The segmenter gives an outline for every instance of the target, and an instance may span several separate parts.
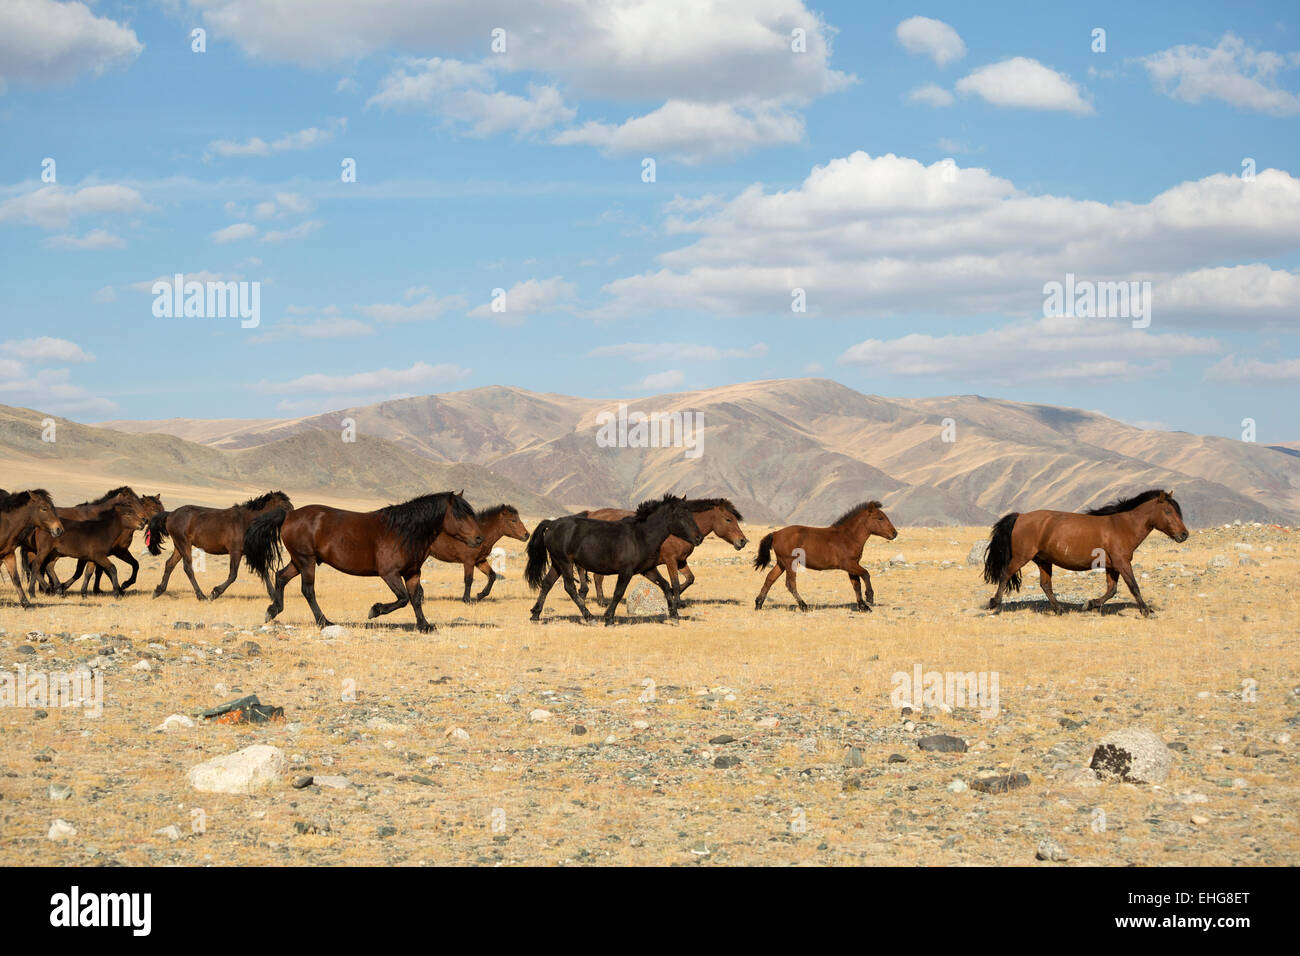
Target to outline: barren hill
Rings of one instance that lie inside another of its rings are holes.
[[[602,448],[597,441],[597,414],[617,411],[619,403],[499,387],[408,398],[297,419],[108,423],[116,430],[164,440],[164,433],[192,440],[211,452],[230,450],[242,454],[311,435],[329,435],[315,463],[317,481],[346,473],[329,463],[344,418],[355,421],[358,434],[431,462],[474,464],[563,508],[629,504],[665,491],[732,498],[751,521],[824,523],[858,500],[880,497],[898,524],[983,524],[1008,511],[1045,507],[1074,511],[1150,487],[1173,487],[1192,524],[1201,526],[1239,519],[1300,524],[1300,460],[1291,449],[1177,432],[1147,431],[1088,411],[967,396],[920,399],[891,399],[865,395],[826,379],[800,379],[757,382],[629,400],[630,412],[702,414],[703,434],[700,457],[687,457],[681,448]]]

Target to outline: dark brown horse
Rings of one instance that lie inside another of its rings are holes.
[[[1020,567],[1032,560],[1040,570],[1040,584],[1054,613],[1063,610],[1053,594],[1051,577],[1054,564],[1069,570],[1105,569],[1108,587],[1102,597],[1088,601],[1083,610],[1097,609],[1114,595],[1119,577],[1123,577],[1143,617],[1153,613],[1140,594],[1131,563],[1133,553],[1153,530],[1160,530],[1176,542],[1183,542],[1189,537],[1180,508],[1171,491],[1154,489],[1081,514],[1047,510],[1006,514],[993,526],[985,559],[984,579],[998,588],[988,603],[989,609],[1000,610],[1003,593],[1009,588],[1018,592],[1021,584]]]
[[[63,533],[63,526],[49,493],[42,489],[33,489],[0,496],[0,558],[3,562],[19,595],[21,605],[28,609],[31,605],[21,583],[16,555],[20,541],[34,528],[40,528],[56,537]]]
[[[69,557],[91,562],[107,574],[112,585],[114,596],[122,596],[123,590],[119,584],[116,568],[108,557],[147,522],[148,514],[141,499],[137,498],[133,501],[121,501],[110,510],[92,518],[83,519],[63,518],[63,533],[56,538],[43,528],[38,528],[35,535],[37,575],[45,573],[49,564],[60,557]],[[59,588],[59,593],[66,592],[67,584]]]
[[[302,591],[320,627],[331,625],[316,601],[314,586],[317,564],[324,563],[349,575],[382,577],[398,598],[389,604],[377,603],[370,608],[370,619],[412,605],[419,630],[435,630],[422,613],[421,568],[438,534],[446,533],[474,549],[483,543],[472,508],[459,493],[448,491],[424,496],[371,512],[354,512],[321,505],[311,505],[288,512],[280,508],[251,523],[242,546],[249,566],[266,584],[273,603],[267,608],[266,621],[274,619],[282,610],[285,585],[301,573]],[[290,560],[272,579],[273,566],[281,554],[281,542]]]
[[[529,533],[516,508],[507,504],[501,504],[477,513],[476,517],[483,542],[476,547],[471,547],[445,530],[440,533],[430,547],[429,556],[437,560],[464,565],[464,590],[462,601],[471,603],[470,594],[475,566],[489,578],[484,587],[474,600],[482,600],[488,596],[496,579],[503,576],[494,570],[489,561],[493,547],[501,537],[507,536],[520,541],[528,541]]]
[[[755,609],[761,609],[769,590],[782,573],[786,573],[786,585],[802,612],[809,608],[797,592],[796,573],[802,570],[842,570],[847,573],[854,589],[858,610],[869,611],[874,603],[874,592],[868,571],[860,563],[863,548],[871,534],[893,541],[898,533],[877,500],[856,505],[828,527],[789,526],[769,534],[762,539],[754,565],[755,570],[768,567],[773,551],[777,559],[755,600]],[[862,587],[865,582],[865,599]]]
[[[161,581],[152,594],[156,598],[166,591],[171,573],[178,562],[183,562],[184,570],[199,600],[206,598],[196,579],[192,564],[192,548],[197,547],[207,554],[228,554],[230,558],[227,580],[212,589],[211,598],[215,600],[231,586],[237,577],[245,533],[255,519],[276,509],[287,510],[293,507],[287,495],[276,490],[224,509],[192,505],[183,506],[171,512],[162,512],[149,520],[146,541],[150,554],[160,555],[163,539],[170,535],[173,539],[174,553],[168,558]]]
[[[74,519],[83,520],[97,517],[112,510],[118,503],[138,501],[138,496],[130,486],[121,486],[107,492],[96,499],[72,506],[55,508],[60,519]],[[21,555],[26,573],[29,589],[39,589],[47,594],[61,591],[61,586],[54,569],[56,562],[52,561],[46,568],[44,581],[35,581],[35,530],[31,529],[21,543]],[[132,556],[127,558],[133,566],[132,582],[138,565]]]
[[[126,591],[133,585],[138,575],[139,565],[131,550],[137,528],[126,528],[122,533],[119,540],[110,553],[130,566],[131,572],[128,578],[121,585],[121,590]],[[165,511],[159,495],[139,496],[139,502],[145,514],[146,521]],[[91,563],[88,559],[80,559],[75,572],[71,578],[60,586],[60,591],[65,592],[86,572]],[[105,571],[100,567],[94,566],[94,594],[101,593],[100,584]],[[91,582],[91,575],[87,572],[82,587],[82,595],[85,596]]]
[[[731,502],[726,498],[686,499],[687,507],[691,512],[702,535],[716,534],[739,551],[747,545],[748,541],[740,525],[743,517]],[[695,546],[677,536],[669,536],[661,547],[659,564],[666,567],[675,598],[680,606],[682,593],[694,583],[695,577],[686,560],[693,553]],[[624,520],[635,515],[634,511],[610,508],[604,508],[581,513],[589,518],[608,521]],[[607,603],[603,591],[603,575],[595,574],[594,579],[598,604],[604,607]],[[588,593],[588,571],[582,568],[580,594],[585,599]],[[685,580],[679,581],[679,572],[684,572]]]

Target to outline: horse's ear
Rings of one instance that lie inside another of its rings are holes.
[[[1165,492],[1166,497],[1173,499],[1173,493],[1172,489],[1170,489]]]

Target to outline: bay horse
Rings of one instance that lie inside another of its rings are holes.
[[[236,580],[246,532],[255,519],[277,509],[292,509],[291,500],[281,491],[272,491],[224,509],[195,505],[182,506],[174,511],[157,514],[148,522],[146,540],[149,552],[154,555],[160,554],[163,540],[170,535],[173,540],[174,551],[167,561],[161,581],[152,593],[155,598],[166,592],[170,576],[177,563],[183,562],[184,570],[199,600],[206,599],[196,579],[192,564],[192,550],[194,546],[211,555],[229,554],[228,579],[213,588],[211,598],[218,599]]]
[[[128,564],[131,569],[130,575],[121,585],[121,590],[126,591],[133,585],[138,575],[139,565],[131,550],[136,528],[125,529],[110,554]],[[138,499],[145,513],[146,521],[165,511],[159,495],[143,495]],[[79,559],[76,570],[72,577],[60,586],[60,592],[66,592],[81,577],[91,563],[88,559]],[[100,586],[104,572],[102,568],[96,565],[94,569],[94,594],[102,593]],[[90,584],[91,575],[88,572],[82,586],[82,596],[86,595]]]
[[[753,567],[758,571],[768,566],[774,551],[777,563],[768,574],[755,601],[755,610],[761,610],[769,590],[783,572],[786,576],[786,586],[794,598],[800,611],[808,611],[808,606],[797,592],[796,573],[802,570],[842,570],[847,573],[854,589],[857,610],[870,612],[874,603],[874,592],[868,571],[860,563],[862,551],[869,536],[876,535],[892,541],[899,535],[878,501],[866,501],[848,510],[829,527],[787,526],[767,535],[761,541]]]
[[[691,511],[699,531],[706,538],[713,533],[732,545],[738,551],[747,546],[748,540],[739,524],[744,519],[732,502],[724,498],[686,499],[687,508]],[[659,564],[665,566],[677,603],[681,606],[681,594],[694,583],[695,575],[686,562],[696,546],[674,535],[670,535],[661,547]],[[579,513],[586,517],[605,521],[624,520],[634,516],[635,512],[622,509],[606,508]],[[595,574],[594,579],[598,604],[605,606],[606,600],[603,591],[603,575]],[[579,593],[585,599],[588,593],[588,570],[582,568]],[[679,581],[679,572],[685,572],[685,582]]]
[[[278,508],[251,523],[242,547],[249,567],[263,579],[272,600],[265,617],[270,622],[283,610],[285,585],[295,576],[302,575],[302,592],[320,628],[331,625],[316,601],[314,586],[317,565],[323,563],[347,574],[382,578],[395,593],[397,601],[371,605],[370,619],[412,605],[419,631],[436,630],[425,618],[422,607],[421,569],[438,534],[445,533],[474,549],[483,542],[472,508],[458,492],[447,491],[422,496],[370,512],[354,512],[322,505],[311,505],[289,511]],[[281,543],[288,552],[288,562],[272,578],[273,564],[281,555]]]
[[[119,503],[138,501],[138,496],[130,486],[120,486],[105,493],[97,499],[66,507],[57,507],[56,512],[61,519],[87,519],[97,517],[111,510]],[[37,581],[35,574],[35,546],[34,542],[35,528],[28,531],[21,544],[21,558],[26,572],[29,589],[39,589],[47,594],[61,591],[61,586],[54,572],[54,562],[48,564],[44,581]],[[132,582],[138,565],[133,557],[127,558],[133,566]]]
[[[1020,567],[1032,560],[1040,570],[1040,584],[1054,613],[1063,612],[1054,595],[1051,580],[1053,565],[1076,571],[1105,568],[1108,586],[1103,596],[1087,601],[1084,611],[1098,609],[1115,594],[1118,579],[1122,576],[1144,618],[1153,614],[1141,595],[1131,564],[1133,553],[1153,530],[1159,530],[1176,542],[1185,542],[1189,534],[1183,520],[1181,508],[1171,491],[1153,489],[1080,514],[1048,510],[1006,514],[993,525],[984,564],[984,580],[998,587],[987,608],[1000,612],[1004,591],[1021,588]]]
[[[470,594],[475,566],[489,579],[474,600],[482,600],[488,596],[496,579],[504,576],[494,570],[489,561],[493,547],[503,535],[521,541],[528,541],[529,533],[516,508],[507,504],[500,504],[475,514],[483,542],[476,547],[471,547],[445,530],[436,537],[429,550],[429,557],[445,562],[462,564],[464,571],[464,592],[461,600],[471,604]]]
[[[0,494],[0,556],[18,593],[21,607],[30,608],[31,604],[21,582],[16,555],[21,540],[34,528],[41,528],[53,537],[63,535],[63,523],[48,492],[43,489],[31,489],[19,492]]]
[[[632,577],[639,574],[646,576],[664,592],[670,618],[678,619],[677,604],[668,584],[657,569],[663,544],[670,535],[676,535],[695,547],[703,541],[703,536],[683,498],[666,493],[662,498],[644,501],[628,520],[604,521],[578,515],[572,515],[540,522],[528,543],[525,578],[530,588],[541,591],[531,611],[531,620],[538,621],[547,596],[557,579],[563,576],[565,589],[587,622],[593,618],[577,589],[574,577],[575,566],[600,574],[617,574],[618,578],[610,603],[603,616],[605,626],[613,625],[616,610]]]
[[[63,533],[56,538],[44,529],[38,528],[35,537],[37,574],[44,574],[52,562],[60,557],[70,557],[92,563],[107,574],[111,582],[114,596],[120,597],[124,592],[118,581],[117,570],[109,558],[114,549],[119,548],[123,539],[129,540],[135,531],[145,526],[149,516],[142,500],[121,501],[110,510],[88,519],[63,519]],[[59,587],[59,594],[65,594],[70,582]],[[91,579],[87,574],[86,583]]]

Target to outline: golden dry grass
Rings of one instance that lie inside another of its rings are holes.
[[[1137,555],[1145,593],[1159,614],[1143,621],[1122,592],[1107,613],[1046,615],[1034,576],[1001,616],[981,611],[990,591],[964,557],[985,529],[902,529],[899,540],[866,548],[878,603],[874,614],[854,613],[845,575],[805,573],[799,588],[814,609],[799,615],[779,582],[762,613],[752,608],[763,575],[723,543],[711,538],[692,561],[699,577],[679,626],[646,619],[613,628],[582,626],[562,589],[552,591],[541,624],[530,624],[519,542],[506,541],[509,576],[483,604],[462,605],[459,567],[426,566],[427,611],[440,630],[418,635],[405,608],[372,629],[362,626],[370,603],[389,598],[382,583],[323,571],[317,582],[322,607],[349,632],[336,640],[322,639],[296,586],[289,589],[281,629],[261,631],[266,595],[246,571],[226,598],[199,604],[178,569],[167,598],[150,599],[163,558],[145,558],[138,591],[123,599],[44,598],[28,613],[0,593],[0,667],[63,668],[98,654],[104,634],[119,648],[104,675],[104,715],[96,720],[70,709],[0,709],[0,863],[248,864],[591,863],[610,864],[1031,864],[1039,839],[1054,838],[1081,864],[1294,864],[1299,850],[1295,732],[1299,719],[1295,534],[1250,527],[1196,532],[1184,546],[1154,534]],[[1053,778],[1069,766],[1084,766],[1105,731],[1135,723],[1186,745],[1165,785],[1064,786]],[[253,797],[197,793],[185,783],[188,767],[254,743],[273,743],[296,761],[291,774],[346,775],[348,789],[274,787]],[[969,709],[913,715],[913,730],[890,704],[891,674],[927,670],[998,673],[1001,712],[988,720]],[[285,708],[285,724],[153,732],[168,713],[189,713],[246,692]],[[1007,770],[1027,772],[1030,786],[1000,795],[948,791],[949,782]],[[1098,576],[1057,574],[1057,596],[1076,605],[1100,591]],[[968,739],[970,753],[923,754],[915,738],[940,731]],[[227,559],[216,556],[199,577],[206,590],[224,578]],[[66,844],[45,838],[56,816],[78,828]],[[71,800],[49,800],[50,783],[71,785]],[[844,768],[848,745],[860,748],[864,766]],[[154,832],[172,823],[185,833],[177,842]],[[131,669],[141,654],[154,654],[148,674]],[[193,810],[204,813],[204,833],[190,832]],[[657,700],[641,702],[647,678],[655,682]],[[1240,566],[1239,541],[1259,565]],[[1206,571],[1215,554],[1228,558],[1227,568]],[[203,629],[174,630],[176,621],[204,623]],[[735,767],[717,768],[718,756],[739,757]],[[908,565],[885,567],[901,551]],[[1246,757],[1247,744],[1272,753]]]

